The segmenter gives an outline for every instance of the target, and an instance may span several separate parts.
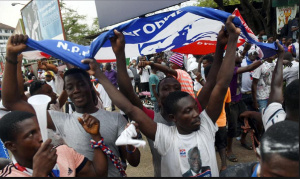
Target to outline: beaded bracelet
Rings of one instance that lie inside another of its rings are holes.
[[[136,147],[134,147],[134,149],[132,151],[128,150],[128,146],[126,146],[126,151],[130,154],[134,153],[136,149]]]
[[[96,141],[92,139],[90,140],[91,144],[91,147],[94,148],[99,148],[97,147],[102,148],[103,144],[103,137],[101,137],[101,138],[97,143]]]

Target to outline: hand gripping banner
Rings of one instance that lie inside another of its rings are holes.
[[[215,9],[202,7],[190,6],[180,9],[130,21],[115,28],[124,34],[126,43],[125,48],[126,57],[134,57],[156,53],[169,50],[185,54],[207,54],[215,52],[217,37],[222,25],[225,23],[230,13]],[[83,58],[93,58],[100,62],[114,61],[115,57],[109,39],[114,36],[113,29],[101,34],[92,42],[90,47],[80,45],[66,41],[60,40],[50,40],[36,41],[28,39],[27,45],[33,49],[39,50],[54,57],[77,66],[84,69],[89,69],[88,65],[80,63]],[[240,28],[242,32],[238,41],[238,46],[242,45],[245,41],[259,46],[263,52],[265,58],[275,55],[277,47],[274,43],[270,44],[257,42],[253,33],[249,31],[249,27],[237,17],[232,21],[236,26]]]

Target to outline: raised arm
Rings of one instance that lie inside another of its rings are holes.
[[[117,79],[119,87],[119,89],[123,95],[125,95],[130,102],[134,105],[141,109],[143,109],[143,105],[141,101],[134,91],[131,84],[131,81],[127,72],[126,65],[125,51],[125,46],[124,35],[121,33],[115,30],[114,32],[116,36],[110,39],[113,51],[114,51],[117,61],[117,68],[118,70],[117,75]]]
[[[223,102],[234,72],[235,61],[236,51],[236,46],[239,35],[241,30],[235,26],[232,22],[232,21],[235,16],[231,15],[232,16],[229,16],[226,22],[226,28],[229,35],[228,39],[227,48],[226,54],[224,58],[224,61],[221,66],[217,76],[217,81],[215,86],[213,89],[209,98],[208,104],[206,108],[206,111],[208,115],[214,123],[215,123],[219,116],[221,112],[223,106]],[[210,72],[209,75],[211,74]]]
[[[177,74],[176,70],[174,70],[168,67],[167,66],[152,62],[148,61],[140,61],[138,65],[138,66],[142,68],[148,65],[152,66],[151,67],[151,68],[155,68],[160,71],[164,73],[165,73],[166,76],[171,75],[175,76],[175,78],[177,78]]]
[[[246,72],[249,72],[254,70],[260,66],[262,63],[263,65],[263,61],[257,60],[259,61],[256,61],[249,65],[244,67],[240,67],[238,68],[236,73],[238,74]]]
[[[199,102],[200,102],[202,109],[205,109],[207,105],[214,87],[216,84],[217,75],[223,60],[223,56],[225,47],[228,41],[228,38],[224,31],[224,27],[223,25],[221,29],[219,32],[217,39],[216,52],[214,56],[214,60],[211,67],[210,73],[209,73],[204,86],[200,93],[197,97]]]
[[[274,102],[282,103],[283,101],[283,96],[282,92],[283,84],[283,63],[284,49],[281,44],[280,46],[278,39],[276,42],[276,43],[278,47],[278,52],[277,50],[278,57],[276,65],[273,73],[271,85],[271,90],[270,95],[268,101],[268,105]]]
[[[253,78],[252,84],[251,87],[252,93],[252,97],[253,105],[252,105],[255,110],[259,110],[258,104],[257,101],[257,86],[259,79]]]
[[[22,111],[26,111],[35,114],[35,110],[33,108],[30,104],[23,100],[22,100],[20,95],[16,95],[19,91],[17,76],[17,63],[18,63],[17,59],[18,53],[22,52],[26,47],[25,42],[26,42],[28,38],[27,34],[26,36],[20,35],[16,35],[10,37],[7,43],[5,68],[3,77],[2,88],[2,96],[3,104],[5,108],[11,111],[17,110]],[[48,128],[54,129],[55,131],[55,127],[49,114],[47,113]]]
[[[86,59],[81,62],[84,63],[88,63],[90,67],[89,74],[94,75],[103,86],[105,90],[114,104],[120,109],[131,119],[137,122],[139,125],[140,130],[144,133],[144,135],[152,140],[156,139],[155,138],[155,134],[157,129],[157,124],[150,119],[141,109],[131,104],[129,100],[114,86],[111,83],[107,78],[101,71],[99,65],[95,60],[91,59]]]

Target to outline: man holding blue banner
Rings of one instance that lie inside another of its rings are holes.
[[[204,106],[205,110],[200,114],[197,103],[194,98],[185,92],[179,91],[172,92],[166,97],[164,107],[169,116],[176,126],[170,127],[166,125],[152,121],[141,109],[132,105],[127,98],[116,89],[99,69],[99,65],[95,60],[87,59],[82,62],[90,65],[90,71],[102,84],[113,102],[131,119],[137,122],[141,131],[149,138],[154,141],[154,145],[161,156],[161,167],[162,177],[180,177],[190,169],[187,155],[187,151],[192,148],[197,147],[201,154],[201,162],[203,166],[208,166],[212,170],[205,170],[207,177],[211,172],[211,176],[215,177],[219,176],[214,146],[214,140],[215,134],[218,128],[215,123],[218,118],[223,106],[223,101],[233,74],[235,62],[235,49],[240,31],[232,22],[235,16],[229,16],[226,25],[228,35],[225,40],[228,39],[227,48],[228,49],[216,79],[216,83],[209,98],[208,104]],[[123,39],[121,35],[112,40],[113,49],[115,53],[123,49],[123,53],[117,54],[117,58],[125,58]],[[117,43],[121,43],[119,47],[113,46]],[[212,74],[208,79],[213,76]],[[203,88],[209,88],[207,86]]]

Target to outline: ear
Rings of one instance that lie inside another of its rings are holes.
[[[175,124],[177,121],[174,115],[173,114],[169,114],[168,116],[171,122],[172,120]]]
[[[16,144],[11,141],[6,141],[4,144],[4,145],[8,150],[12,151],[16,151],[17,147],[16,149]]]

